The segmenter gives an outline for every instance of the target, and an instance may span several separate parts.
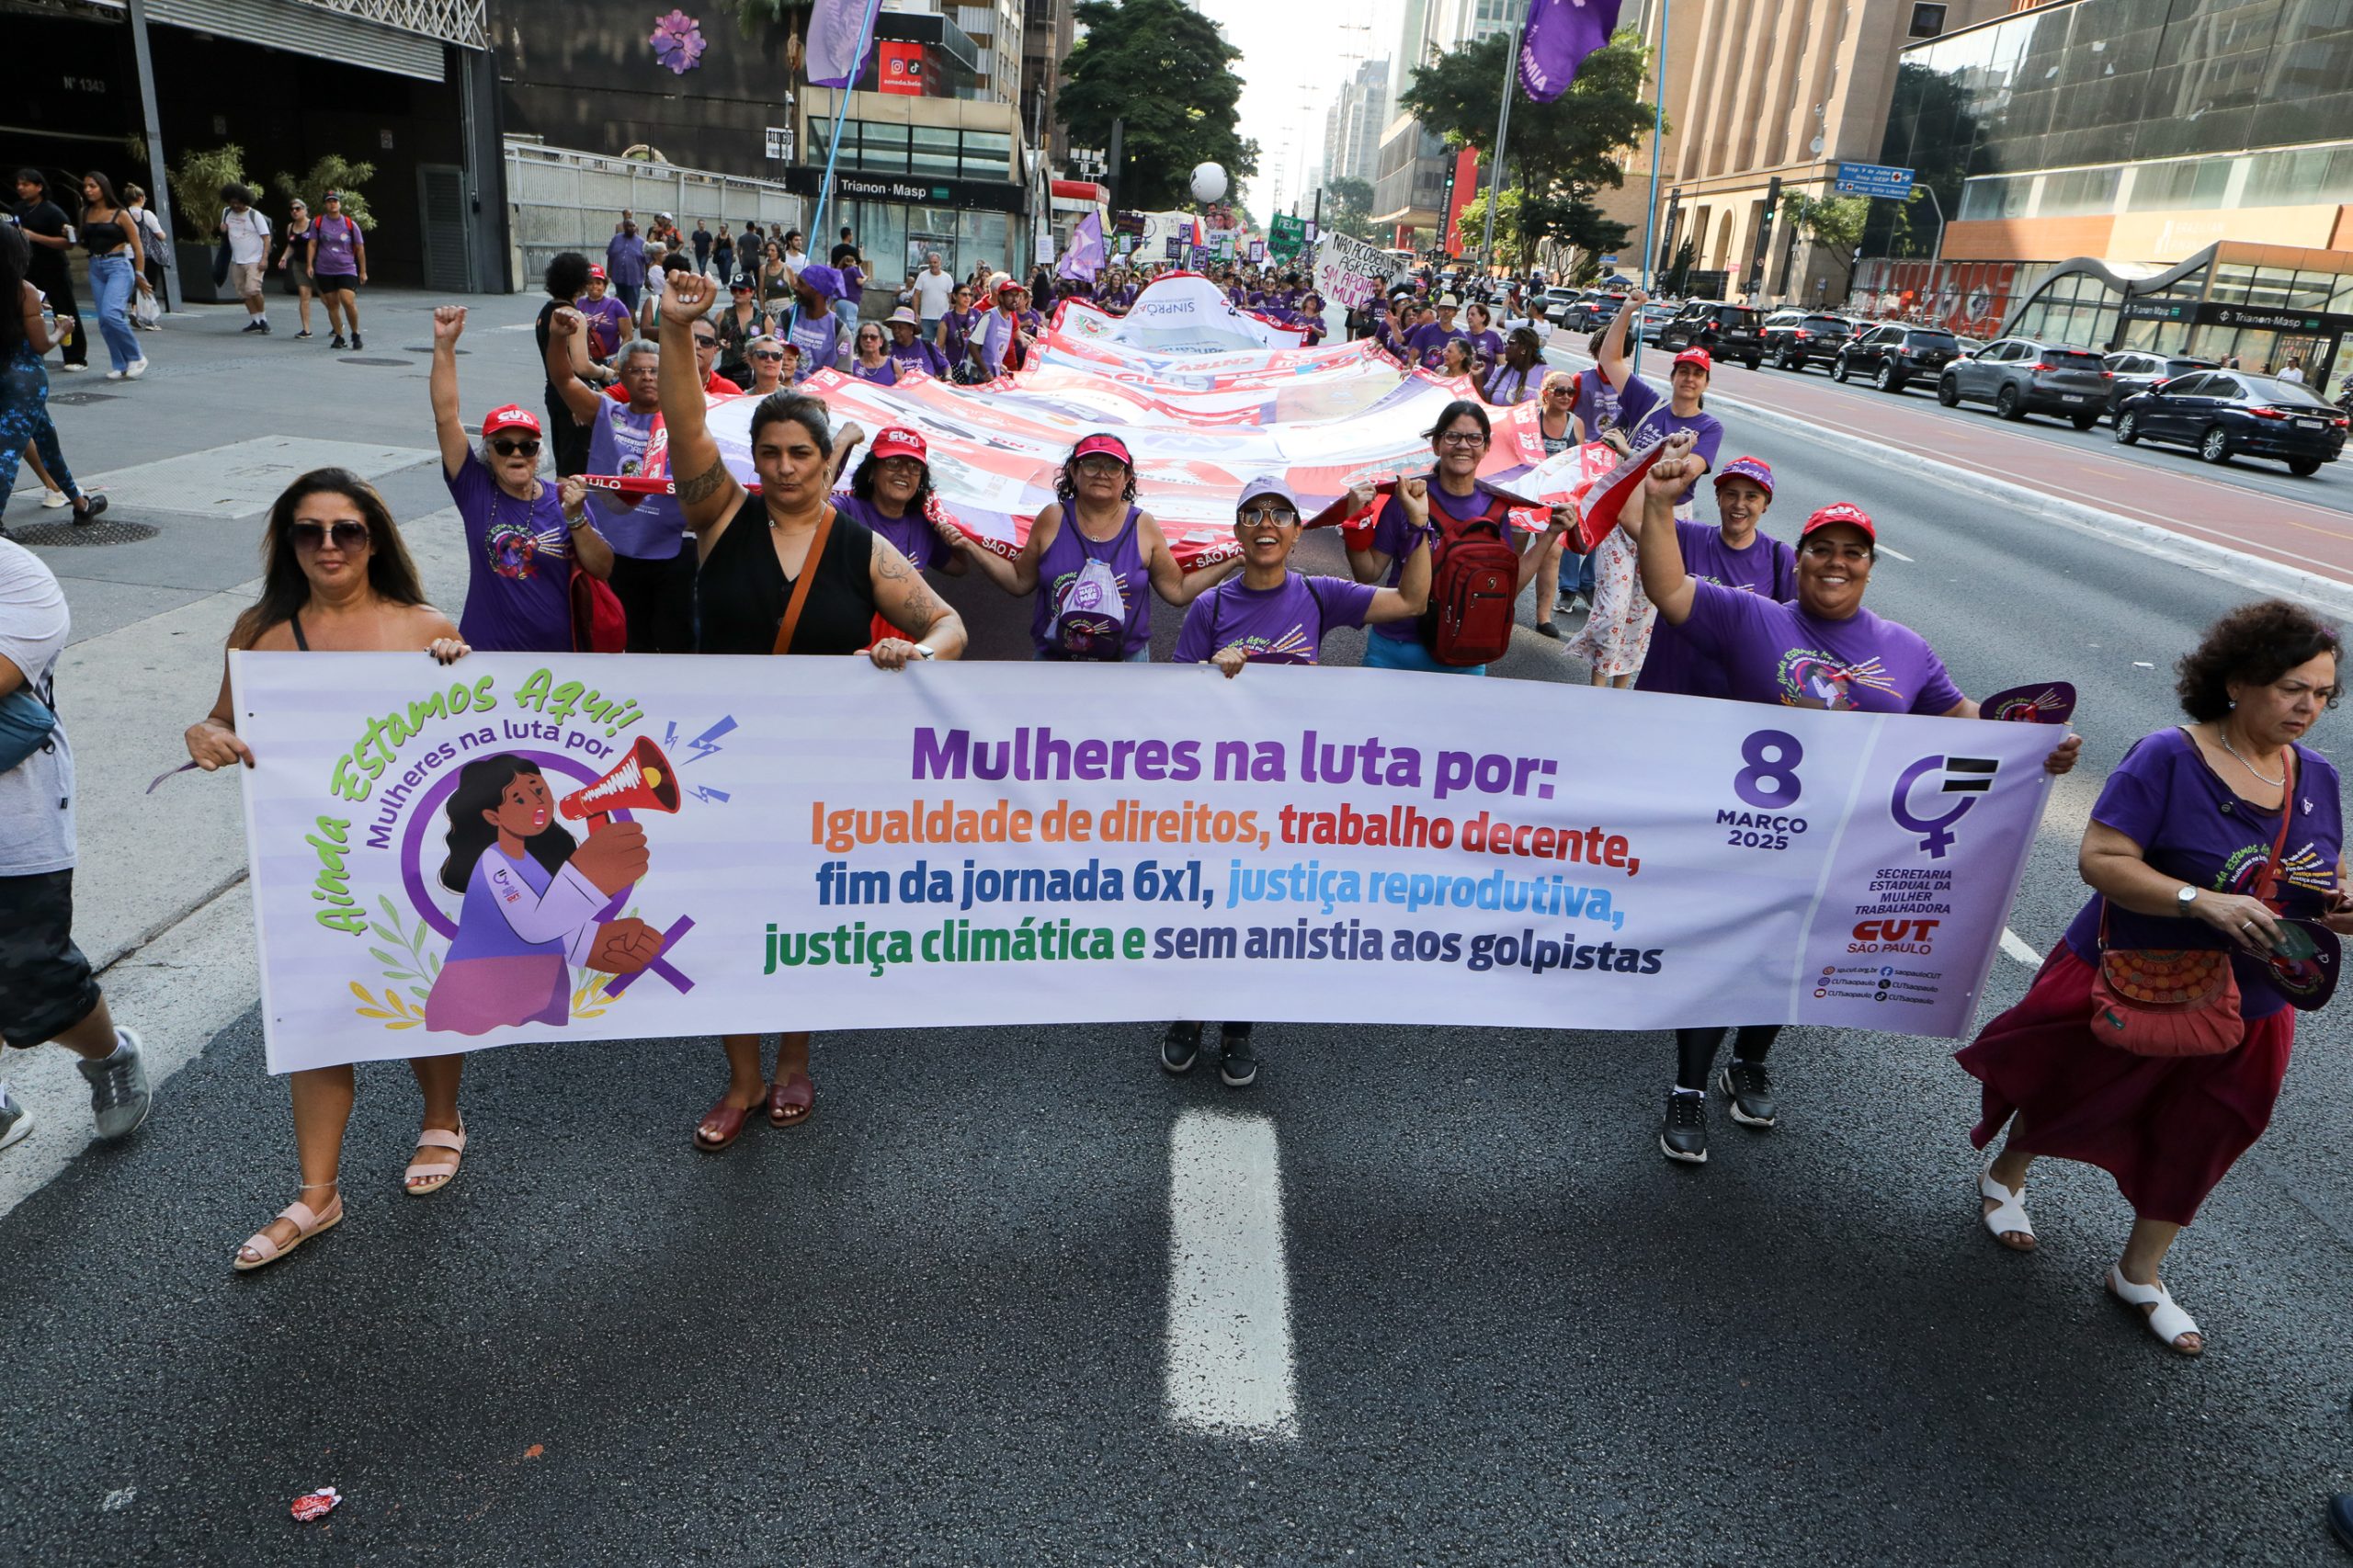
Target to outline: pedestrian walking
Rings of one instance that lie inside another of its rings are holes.
[[[313,222],[306,203],[298,198],[291,200],[281,248],[272,265],[274,270],[283,270],[298,299],[300,328],[295,336],[298,341],[312,338],[312,308],[314,284],[311,267],[312,234]]]
[[[646,246],[633,220],[625,212],[619,230],[608,241],[604,269],[624,309],[633,316],[638,307],[648,267]]]
[[[591,264],[586,266],[584,290],[574,301],[585,324],[587,355],[592,362],[608,364],[623,341],[635,335],[635,324],[631,310],[613,295],[606,268]]]
[[[914,308],[918,321],[918,336],[924,343],[937,345],[941,320],[950,308],[957,285],[955,278],[944,268],[943,259],[938,251],[928,251],[926,256],[924,267],[913,276]]]
[[[350,349],[363,349],[358,302],[358,290],[368,282],[364,234],[358,223],[343,210],[341,193],[331,189],[323,194],[323,210],[313,223],[309,261],[313,285],[325,306],[332,332],[331,347],[344,347],[347,327]]]
[[[51,197],[46,176],[35,167],[19,168],[16,177],[15,225],[31,247],[28,267],[23,275],[45,299],[60,324],[61,365],[68,373],[86,369],[88,348],[79,318],[68,261],[71,245],[69,221],[64,211]],[[11,290],[4,303],[13,306],[15,290]]]
[[[88,256],[88,272],[94,296],[94,311],[108,346],[111,366],[105,378],[110,381],[134,380],[143,375],[149,367],[131,324],[131,300],[153,288],[145,278],[142,233],[134,218],[120,203],[110,180],[103,172],[91,171],[82,180],[83,212],[77,237]]]
[[[222,187],[220,194],[225,205],[215,226],[215,233],[224,239],[229,250],[229,268],[226,284],[232,295],[241,300],[248,312],[248,321],[242,332],[267,335],[270,331],[263,290],[271,231],[269,222],[253,204],[254,193],[244,185],[233,183]],[[339,336],[335,346],[343,347]]]
[[[55,426],[46,407],[50,386],[43,358],[56,343],[41,293],[28,276],[34,258],[28,236],[15,226],[0,226],[0,538],[6,538],[5,507],[15,487],[18,464],[28,449],[37,453],[36,465],[46,485],[71,504],[75,524],[90,524],[107,509],[107,497],[84,494],[65,462]],[[55,320],[59,332],[70,331],[71,316]]]
[[[172,313],[165,275],[174,265],[172,243],[159,217],[149,208],[147,193],[136,183],[125,182],[121,192],[124,202],[140,232],[145,275],[149,284],[148,296],[157,315]],[[144,330],[160,330],[160,319],[143,319],[134,311],[133,324]]]
[[[896,670],[922,660],[960,658],[967,641],[963,624],[896,548],[828,502],[837,460],[826,409],[813,398],[785,392],[764,398],[752,414],[749,438],[761,493],[754,498],[732,474],[707,428],[691,335],[719,294],[709,279],[676,274],[668,280],[660,357],[660,392],[684,521],[694,529],[699,608],[697,647],[705,653],[865,655],[879,668]],[[714,1153],[732,1145],[756,1108],[778,1128],[803,1124],[814,1109],[807,1031],[782,1032],[773,1079],[763,1072],[761,1036],[750,1033],[722,1035],[730,1085],[694,1130],[697,1148]],[[879,613],[898,633],[876,640],[871,626]]]
[[[1725,699],[1759,704],[1976,719],[1979,706],[1961,692],[1928,643],[1908,627],[1877,617],[1861,604],[1876,559],[1876,527],[1863,509],[1843,501],[1815,510],[1800,530],[1793,600],[1787,603],[1695,577],[1686,568],[1676,516],[1689,484],[1703,470],[1692,431],[1677,430],[1643,483],[1638,562],[1644,588],[1662,619],[1686,631],[1693,662],[1711,661],[1718,668]],[[1658,1140],[1663,1154],[1678,1163],[1704,1164],[1708,1158],[1705,1100],[1717,1055],[1732,1028],[1677,1029],[1677,1064]],[[1730,1060],[1714,1079],[1735,1123],[1762,1132],[1778,1126],[1778,1103],[1766,1062],[1779,1026],[1740,1026]],[[2056,775],[2073,769],[2081,742],[2072,734],[2050,756],[2045,767]]]
[[[2353,903],[2345,892],[2339,770],[2307,737],[2340,693],[2341,633],[2301,607],[2274,599],[2225,614],[2177,664],[2177,698],[2188,722],[2138,740],[2104,784],[2080,843],[2078,871],[2092,892],[2019,1003],[1992,1022],[1956,1059],[1982,1085],[1982,1118],[1970,1139],[1982,1151],[2007,1126],[2004,1147],[1978,1179],[1984,1224],[2007,1247],[2032,1251],[2037,1239],[2021,1200],[2030,1163],[2047,1155],[2107,1169],[2136,1217],[2105,1288],[2174,1351],[2197,1356],[2205,1346],[2200,1325],[2174,1301],[2158,1271],[2171,1246],[2211,1190],[2267,1129],[2294,1046],[2294,1012],[2327,1000],[2308,985],[2316,966],[2314,930],[2353,935]],[[2209,999],[2175,1007],[2177,1037],[2154,1041],[2135,1032],[2144,962],[2154,960],[2175,972],[2186,989],[2211,975]]]
[[[287,652],[424,652],[441,665],[454,663],[468,651],[455,624],[425,600],[411,557],[381,495],[359,476],[342,469],[322,469],[300,476],[276,499],[264,540],[265,574],[260,597],[239,617],[228,638],[228,649]],[[297,1199],[237,1249],[232,1267],[244,1273],[275,1262],[345,1218],[338,1179],[342,1142],[355,1096],[355,1069],[346,1064],[293,1072],[289,1077],[301,1178]],[[422,1127],[403,1181],[405,1194],[421,1199],[441,1190],[457,1176],[468,1138],[458,1103],[464,1055],[415,1057],[408,1062],[424,1097]],[[226,667],[215,704],[184,736],[190,758],[205,771],[256,763],[252,750],[238,734]]]
[[[699,218],[690,241],[695,257],[697,271],[707,273],[713,246],[713,237],[704,220]]]
[[[921,335],[921,323],[913,308],[901,306],[884,322],[892,336],[891,358],[901,370],[919,370],[936,377],[945,377],[949,369],[946,358],[931,341]]]
[[[441,306],[433,312],[433,354],[427,385],[446,483],[468,542],[469,583],[459,631],[470,647],[487,652],[574,652],[571,581],[574,566],[601,581],[612,575],[613,551],[586,517],[585,484],[575,476],[556,484],[540,479],[538,469],[542,445],[540,421],[526,409],[507,403],[483,416],[481,449],[471,444],[461,419],[456,350],[468,316],[464,307]]]
[[[0,539],[0,1043],[28,1051],[52,1040],[73,1053],[86,1085],[98,1137],[110,1141],[126,1136],[146,1119],[153,1100],[137,1034],[116,1024],[91,966],[74,940],[74,882],[76,856],[74,763],[55,694],[55,665],[70,640],[70,615],[64,596],[49,566],[18,543]],[[0,1150],[19,1142],[34,1129],[33,1112],[0,1078]]]

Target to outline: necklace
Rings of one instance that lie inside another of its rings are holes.
[[[2285,779],[2284,769],[2281,778],[2272,778],[2263,774],[2230,744],[2226,728],[2218,725],[2218,737],[2224,749],[2245,767],[2248,772],[2262,782],[2276,787],[2284,787]]]

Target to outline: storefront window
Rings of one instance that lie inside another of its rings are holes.
[[[910,157],[912,173],[931,177],[956,177],[960,172],[958,151],[959,132],[954,127],[911,126]]]

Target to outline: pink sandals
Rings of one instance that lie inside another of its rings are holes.
[[[267,1234],[267,1226],[244,1243],[232,1264],[235,1271],[244,1272],[258,1269],[284,1256],[317,1234],[339,1223],[345,1216],[339,1192],[331,1197],[324,1213],[299,1200],[284,1209],[278,1217],[291,1222],[296,1228],[296,1236],[282,1247]],[[304,1189],[324,1185],[333,1192],[335,1184],[310,1184]]]
[[[456,1131],[427,1128],[421,1131],[415,1141],[417,1148],[442,1148],[455,1151],[460,1158],[449,1164],[412,1164],[405,1169],[404,1188],[408,1196],[421,1198],[439,1191],[454,1179],[459,1171],[468,1137],[461,1123]]]

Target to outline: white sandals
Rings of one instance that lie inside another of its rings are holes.
[[[2112,1296],[2144,1318],[2150,1332],[2177,1354],[2193,1357],[2202,1353],[2202,1333],[2194,1319],[2176,1303],[2161,1281],[2148,1285],[2135,1284],[2122,1276],[2120,1266],[2111,1266],[2106,1286]],[[2199,1348],[2187,1348],[2178,1343],[2185,1336],[2198,1336]],[[2144,1312],[2141,1309],[2152,1306],[2155,1310]]]
[[[2035,1244],[2035,1235],[2031,1222],[2023,1206],[2023,1182],[2015,1192],[1993,1178],[1990,1165],[1979,1175],[1978,1191],[1981,1199],[1994,1200],[1997,1206],[1991,1210],[1980,1210],[1985,1228],[2007,1249],[2021,1252],[2033,1251]],[[2025,1245],[2017,1245],[2006,1238],[2021,1234],[2025,1239]]]

